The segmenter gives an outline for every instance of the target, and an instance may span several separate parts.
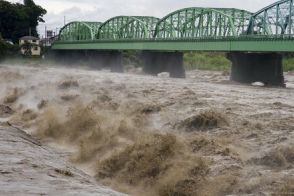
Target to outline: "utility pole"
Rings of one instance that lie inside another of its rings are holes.
[[[64,16],[64,27],[66,23],[66,16]]]
[[[47,46],[47,26],[45,24],[45,46]]]

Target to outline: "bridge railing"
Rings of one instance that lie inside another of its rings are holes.
[[[188,38],[171,38],[167,39],[163,38],[152,39],[148,38],[140,39],[121,39],[117,40],[109,39],[84,40],[80,40],[71,42],[63,41],[59,41],[60,44],[64,43],[68,44],[87,43],[120,43],[126,42],[130,43],[143,42],[172,42],[170,41],[177,42],[215,42],[236,41],[257,41],[255,42],[262,41],[281,41],[294,40],[294,35],[274,35],[270,36],[260,35],[242,35],[238,37],[234,36],[208,37]]]

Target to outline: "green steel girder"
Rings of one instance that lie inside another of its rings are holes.
[[[281,0],[264,8],[257,12],[253,15],[248,30],[248,34],[271,35],[293,35],[294,33],[294,26],[293,22],[294,18],[294,5],[293,7],[294,0]]]
[[[152,38],[156,27],[156,25],[159,20],[158,18],[147,16],[118,16],[108,20],[104,23],[102,24],[96,37],[96,39],[102,40],[103,39],[109,39],[113,40],[122,39],[140,39]]]
[[[87,41],[73,42],[56,42],[52,47],[53,50],[141,50],[164,51],[217,51],[230,52],[234,51],[255,52],[294,52],[294,38],[289,38],[285,39],[281,37],[282,38],[276,39],[278,38],[243,37],[242,39],[238,38],[228,39],[227,38],[221,39],[214,39],[206,38],[208,39],[191,40],[187,39],[169,40],[152,40],[148,39],[144,40],[118,40],[114,41],[106,40]]]
[[[155,34],[155,38],[163,38],[167,39],[174,38],[188,38],[211,37],[237,36],[246,33],[250,20],[252,13],[244,10],[240,10],[231,8],[203,8],[195,7],[193,8],[187,8],[176,11],[168,15],[162,19],[158,22]]]
[[[60,31],[59,34],[59,40],[62,41],[69,41],[88,40],[93,40],[95,35],[98,31],[99,28],[102,23],[98,22],[83,22],[75,21],[65,25]]]

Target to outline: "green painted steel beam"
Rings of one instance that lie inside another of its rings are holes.
[[[160,40],[132,41],[119,41],[113,42],[113,41],[79,42],[73,42],[69,43],[61,42],[56,42],[52,47],[53,50],[142,50],[165,51],[222,51],[226,52],[237,51],[260,52],[294,52],[294,39],[285,40],[279,39],[263,39],[258,41],[253,39],[254,40],[227,40],[222,40]]]

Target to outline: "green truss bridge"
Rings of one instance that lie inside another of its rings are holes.
[[[281,63],[282,59],[280,52],[294,52],[294,8],[293,4],[294,0],[281,0],[254,13],[244,10],[232,8],[210,8],[194,7],[177,10],[160,19],[152,16],[116,16],[104,22],[72,22],[64,26],[60,31],[58,39],[53,45],[52,49],[61,56],[71,59],[75,56],[83,56],[95,61],[98,64],[110,64],[114,71],[122,71],[121,62],[121,50],[136,50],[142,51],[142,57],[144,64],[144,71],[151,74],[156,74],[162,71],[169,71],[172,77],[184,77],[185,75],[182,65],[182,51],[219,51],[228,53],[228,57],[232,62],[232,79],[242,82],[251,82],[255,80],[260,80],[266,83],[274,85],[283,85],[284,82]]]

